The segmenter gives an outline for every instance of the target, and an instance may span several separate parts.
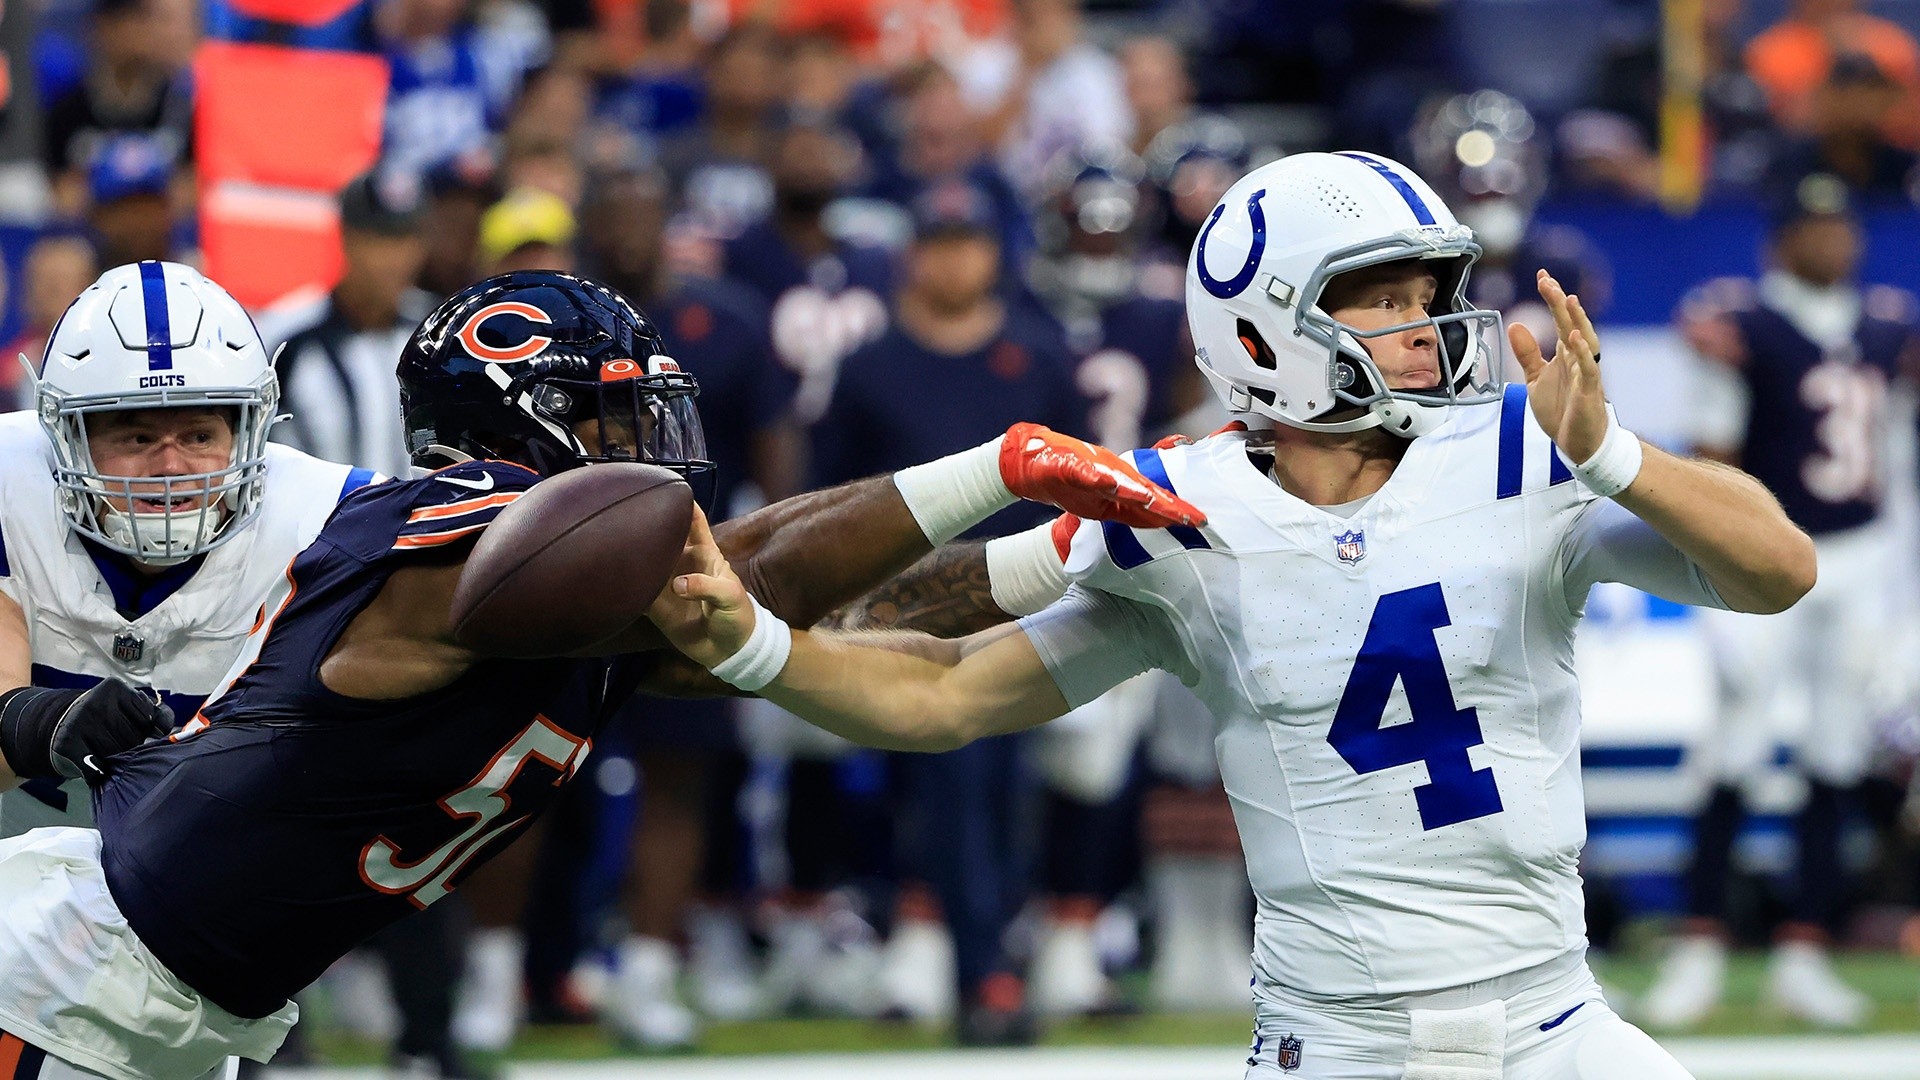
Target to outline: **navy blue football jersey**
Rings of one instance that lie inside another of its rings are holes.
[[[228,684],[174,740],[126,752],[94,796],[108,886],[135,933],[169,969],[209,999],[240,1016],[265,1016],[381,927],[442,898],[479,864],[517,836],[580,767],[597,725],[634,687],[617,660],[483,660],[447,686],[414,697],[385,701],[348,698],[322,685],[320,665],[350,620],[370,603],[396,568],[456,552],[539,479],[518,465],[477,460],[416,479],[365,487],[342,502],[312,545],[295,558]]]
[[[1750,282],[1723,279],[1699,288],[1683,302],[1682,322],[1696,325],[1716,319],[1732,330],[1706,358],[1737,369],[1747,387],[1749,404],[1744,437],[1739,449],[1740,465],[1773,491],[1790,517],[1810,534],[1820,535],[1865,525],[1879,514],[1885,494],[1887,389],[1915,345],[1913,299],[1902,291],[1881,287],[1867,289],[1851,339],[1839,347],[1826,348],[1809,339],[1785,314],[1767,305]]]

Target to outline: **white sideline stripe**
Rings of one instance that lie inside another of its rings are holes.
[[[509,1080],[708,1080],[772,1074],[786,1080],[979,1080],[984,1076],[999,1080],[1233,1080],[1243,1075],[1246,1047],[1216,1048],[1049,1048],[1020,1051],[999,1050],[745,1056],[685,1059],[635,1058],[589,1062],[518,1064],[506,1070]],[[1920,1080],[1920,1035],[1673,1038],[1662,1043],[1700,1080]],[[267,1072],[271,1080],[379,1080],[387,1074],[377,1069],[278,1069]]]

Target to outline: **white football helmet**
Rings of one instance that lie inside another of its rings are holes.
[[[1464,299],[1468,273],[1481,252],[1471,233],[1419,177],[1390,159],[1357,152],[1296,154],[1256,168],[1228,189],[1200,232],[1189,259],[1186,294],[1198,364],[1231,413],[1258,413],[1299,428],[1344,433],[1376,427],[1410,439],[1440,426],[1451,405],[1495,400],[1502,391],[1502,327],[1499,313],[1475,309]],[[1427,260],[1439,284],[1428,318],[1367,333],[1335,321],[1317,305],[1330,278],[1361,267],[1408,259]],[[1365,339],[1400,334],[1423,324],[1435,327],[1442,377],[1436,389],[1392,390],[1362,343]]]
[[[240,530],[258,513],[264,484],[266,434],[277,418],[278,384],[260,336],[246,310],[221,287],[190,267],[170,262],[147,261],[112,268],[79,295],[55,325],[40,365],[20,357],[32,376],[38,419],[53,444],[61,508],[79,535],[151,566],[175,564],[214,548]],[[94,466],[85,421],[90,414],[120,410],[214,406],[232,410],[235,440],[229,466],[212,472],[159,478],[102,475]],[[135,512],[135,490],[143,501],[167,507],[157,512]],[[109,495],[128,508],[123,512],[108,501]]]

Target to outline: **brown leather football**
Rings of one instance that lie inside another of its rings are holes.
[[[690,487],[674,471],[641,463],[602,463],[578,468],[542,481],[502,511],[483,532],[465,563],[449,610],[456,641],[483,654],[510,657],[546,657],[576,653],[610,637],[642,618],[673,572],[689,532],[694,501]]]

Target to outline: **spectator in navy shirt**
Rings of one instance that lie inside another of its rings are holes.
[[[881,335],[888,323],[886,304],[892,285],[892,259],[886,249],[839,239],[826,227],[825,216],[829,205],[846,193],[859,154],[848,133],[828,124],[807,120],[790,124],[776,144],[772,166],[775,189],[772,213],[723,245],[724,275],[753,291],[768,308],[774,357],[802,382],[796,409],[805,420],[817,418],[829,399],[841,360],[856,348]]]
[[[975,446],[1022,419],[1072,432],[1083,430],[1087,404],[1075,391],[1067,349],[1052,323],[1008,305],[1001,295],[1000,223],[986,194],[962,181],[946,181],[932,187],[913,204],[915,228],[888,332],[846,358],[831,403],[815,429],[816,479],[826,482],[883,472],[925,458]],[[932,887],[952,934],[962,1042],[982,1044],[1028,1042],[1034,1034],[1019,982],[1001,948],[1002,936],[1027,887],[1015,827],[1031,787],[1024,781],[1018,736],[983,740],[945,755],[902,755],[897,762],[904,784],[907,864]],[[1039,516],[1016,509],[995,516],[975,535],[1010,531],[1038,522]],[[929,931],[898,919],[894,944]]]
[[[1001,261],[1012,281],[1018,278],[1034,245],[1031,223],[1024,202],[989,153],[978,120],[953,76],[937,64],[929,63],[903,77],[899,103],[900,139],[897,157],[878,160],[868,193],[874,197],[910,206],[925,190],[943,181],[961,179],[980,190],[990,201],[997,221]]]

